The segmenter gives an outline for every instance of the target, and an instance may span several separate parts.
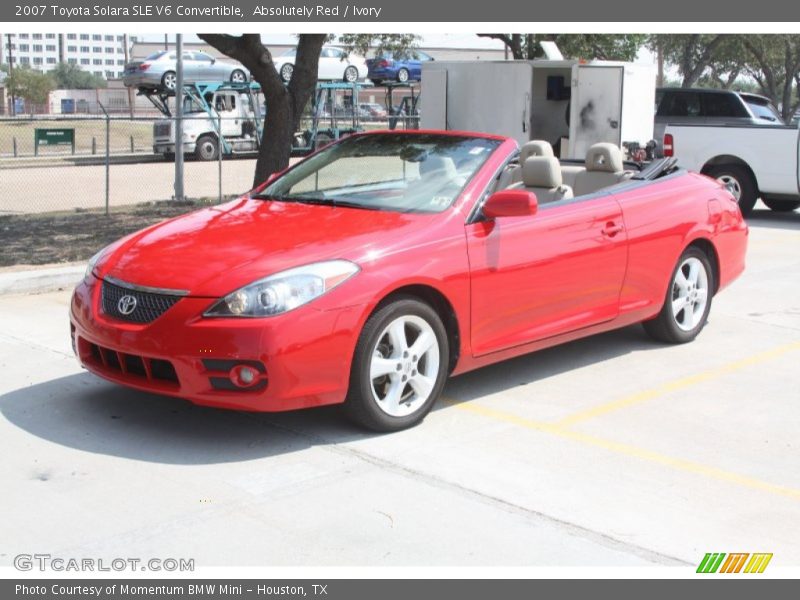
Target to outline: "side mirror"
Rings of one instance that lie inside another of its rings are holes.
[[[488,198],[483,207],[483,215],[491,219],[502,217],[532,216],[538,211],[538,202],[535,193],[522,189],[505,189],[494,193]]]

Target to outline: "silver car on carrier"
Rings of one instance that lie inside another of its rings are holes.
[[[174,91],[177,83],[177,56],[175,51],[160,51],[147,56],[144,60],[131,62],[127,64],[123,73],[123,82],[125,86],[133,88],[162,89]],[[202,51],[183,51],[184,82],[191,83],[202,81],[228,81],[236,83],[244,83],[250,80],[250,74],[241,64],[218,59]]]

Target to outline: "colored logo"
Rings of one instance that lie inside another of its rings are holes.
[[[135,310],[137,305],[137,301],[136,297],[129,295],[124,295],[118,302],[118,311],[123,315],[129,315]]]
[[[706,553],[703,559],[697,568],[696,573],[763,573],[773,556],[773,553]]]

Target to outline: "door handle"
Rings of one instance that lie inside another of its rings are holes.
[[[602,230],[602,234],[607,237],[612,238],[614,237],[624,229],[622,225],[617,224],[612,221],[607,222]]]

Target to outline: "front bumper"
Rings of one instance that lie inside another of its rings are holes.
[[[305,306],[280,316],[265,318],[204,318],[200,316],[216,300],[209,298],[184,297],[151,323],[142,325],[118,320],[104,314],[101,308],[101,281],[91,277],[77,286],[72,297],[70,315],[73,344],[81,364],[92,373],[125,386],[182,398],[201,405],[252,411],[282,411],[343,402],[347,392],[351,362],[359,330],[362,307],[349,307],[327,311]],[[227,367],[234,364],[260,365],[259,383],[251,388],[220,389],[213,382],[227,377]]]
[[[175,144],[171,141],[154,141],[153,150],[154,154],[175,154]],[[184,153],[194,153],[196,150],[196,142],[184,142],[183,145]]]

